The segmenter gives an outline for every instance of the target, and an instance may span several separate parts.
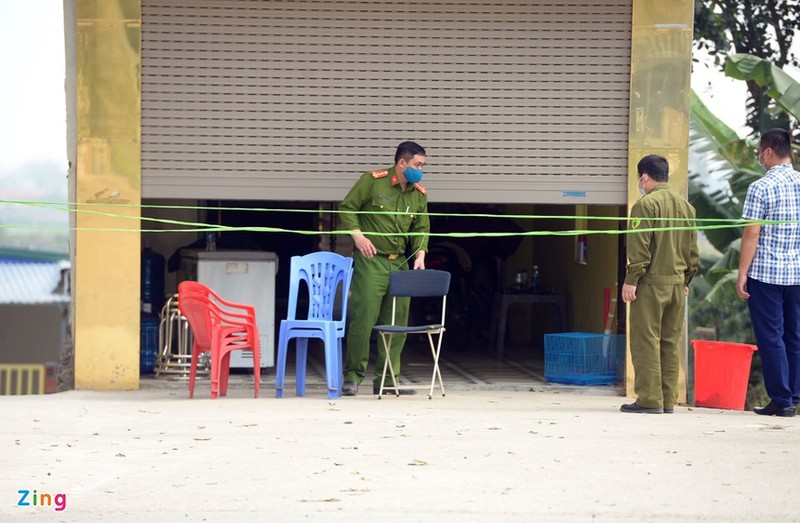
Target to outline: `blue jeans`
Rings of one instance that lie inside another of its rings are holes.
[[[790,286],[775,285],[748,278],[747,289],[750,295],[748,302],[751,318],[757,341],[759,355],[761,360],[765,387],[770,398],[778,407],[787,407],[800,402],[800,285]]]

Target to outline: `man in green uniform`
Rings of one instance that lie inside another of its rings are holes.
[[[408,269],[409,263],[405,253],[410,243],[413,269],[424,269],[430,226],[427,208],[426,189],[419,183],[426,160],[425,149],[413,142],[403,142],[397,148],[394,166],[388,169],[364,173],[352,188],[340,205],[340,209],[352,213],[343,213],[341,220],[344,228],[350,230],[355,244],[354,259],[354,272],[352,280],[344,373],[343,396],[357,395],[358,387],[365,376],[369,358],[372,329],[376,324],[390,324],[392,320],[392,298],[387,289],[391,272]],[[400,355],[405,342],[406,335],[395,335],[390,349],[391,363],[396,374],[400,373]],[[398,299],[395,321],[396,325],[407,325],[410,298]],[[379,347],[372,390],[377,392],[385,358],[385,351]],[[399,393],[414,393],[413,389],[401,389]],[[425,234],[408,236],[408,232]]]
[[[635,375],[634,388],[637,398],[635,402],[621,406],[621,412],[638,413],[672,413],[677,399],[680,352],[678,344],[683,330],[685,305],[689,284],[698,267],[699,255],[696,229],[686,230],[662,230],[629,234],[627,246],[628,266],[622,293],[623,302],[630,304],[630,333],[631,355]],[[631,209],[631,229],[694,227],[695,209],[667,184],[669,167],[665,157],[650,155],[641,159],[637,167],[639,191],[644,195]]]

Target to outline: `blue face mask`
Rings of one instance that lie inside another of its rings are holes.
[[[638,188],[641,195],[644,196],[647,194],[647,193],[645,189],[641,187],[641,184],[642,178],[640,177],[637,183],[637,188]]]
[[[414,184],[420,182],[422,178],[423,174],[423,169],[417,169],[413,168],[409,165],[405,170],[403,174],[407,182]]]

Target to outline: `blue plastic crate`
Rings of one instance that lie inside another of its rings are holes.
[[[545,378],[551,382],[578,385],[590,385],[613,384],[617,381],[618,369],[625,351],[625,335],[608,335],[589,333],[572,332],[564,333],[545,334],[544,339],[545,371]],[[608,337],[606,350],[604,352],[604,341]]]

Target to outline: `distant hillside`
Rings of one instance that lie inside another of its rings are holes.
[[[68,213],[31,205],[0,203],[0,248],[14,248],[26,250],[42,250],[50,252],[68,252]],[[67,202],[67,166],[61,166],[54,162],[31,162],[16,168],[0,172],[0,199],[30,202]],[[34,227],[43,227],[47,229],[38,229]]]

